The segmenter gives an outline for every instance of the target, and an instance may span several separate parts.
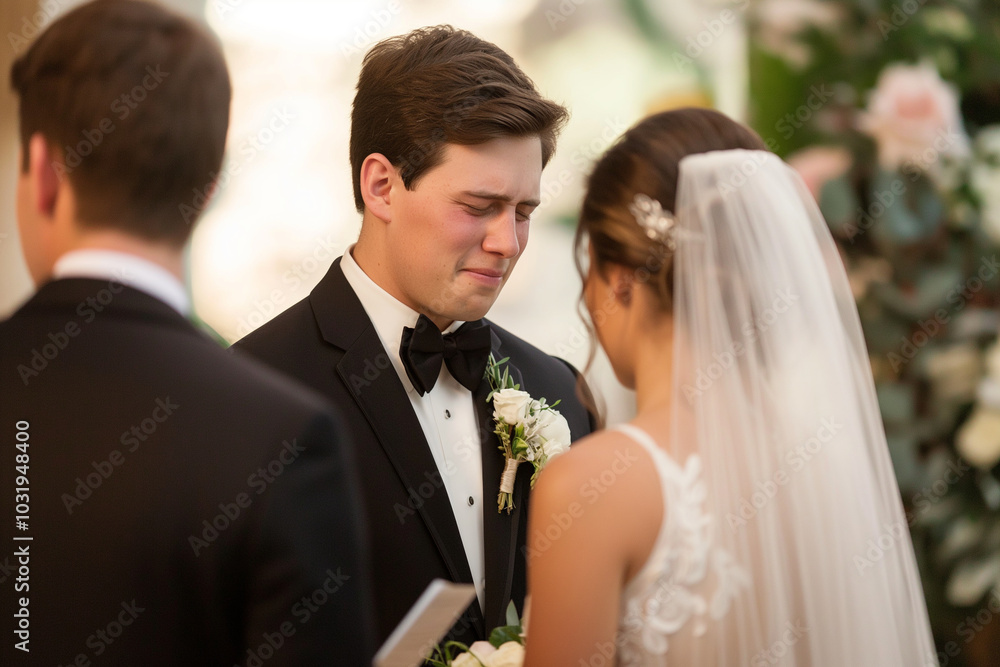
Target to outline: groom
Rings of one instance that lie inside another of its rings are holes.
[[[531,465],[521,466],[516,479],[513,512],[498,512],[497,497],[504,463],[487,398],[491,387],[482,379],[488,353],[507,358],[521,390],[559,404],[576,440],[593,430],[593,419],[577,397],[577,373],[569,364],[546,354],[484,319],[527,244],[530,215],[539,203],[540,172],[554,151],[556,136],[567,115],[565,108],[543,98],[507,53],[469,33],[441,25],[380,42],[365,57],[353,106],[350,149],[356,209],[364,215],[359,240],[335,263],[309,296],[235,345],[329,396],[349,424],[361,473],[373,556],[378,641],[384,641],[434,577],[475,584],[477,598],[447,637],[468,643],[486,637],[492,628],[503,624],[509,600],[522,612],[526,585],[524,550]]]

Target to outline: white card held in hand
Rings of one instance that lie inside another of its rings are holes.
[[[458,584],[435,578],[379,650],[374,659],[374,667],[419,667],[432,652],[434,648],[476,597],[474,584]]]

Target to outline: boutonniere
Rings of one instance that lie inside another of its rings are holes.
[[[512,495],[517,468],[523,461],[531,462],[535,469],[530,481],[533,488],[539,473],[551,458],[565,452],[569,447],[571,435],[567,420],[554,408],[560,401],[548,406],[545,398],[534,399],[514,383],[507,368],[500,369],[510,357],[496,361],[490,353],[486,374],[492,390],[487,398],[487,402],[492,401],[494,409],[495,432],[501,442],[500,449],[505,457],[505,466],[501,477],[498,501],[498,512],[506,509],[509,514],[514,507]]]

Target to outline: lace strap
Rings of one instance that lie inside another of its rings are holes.
[[[625,586],[626,597],[637,594],[644,588],[649,586],[664,564],[664,553],[666,549],[669,530],[668,502],[669,498],[668,486],[670,478],[668,470],[669,457],[646,431],[634,425],[626,423],[611,428],[624,434],[647,451],[658,473],[663,509],[663,518],[653,547],[646,562]]]
[[[621,432],[645,448],[658,465],[661,461],[661,457],[664,453],[656,443],[654,439],[643,429],[630,423],[623,423],[612,428],[614,430]]]

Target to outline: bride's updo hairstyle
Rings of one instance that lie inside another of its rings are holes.
[[[672,310],[673,277],[673,253],[663,242],[651,239],[629,209],[636,195],[645,195],[659,202],[665,213],[672,214],[675,210],[679,161],[688,155],[726,149],[768,150],[763,140],[753,131],[717,111],[698,108],[687,108],[654,114],[631,128],[612,145],[596,164],[589,178],[574,242],[577,266],[582,279],[586,281],[587,239],[592,243],[594,268],[603,278],[610,263],[632,269],[634,282],[648,284],[656,296],[655,302],[663,313]]]

